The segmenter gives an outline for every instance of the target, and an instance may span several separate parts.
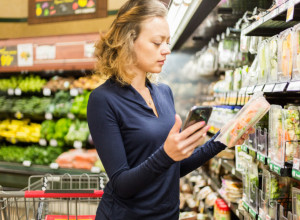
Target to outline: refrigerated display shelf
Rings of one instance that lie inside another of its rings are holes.
[[[49,174],[58,175],[62,175],[67,173],[73,175],[77,175],[85,173],[89,174],[96,173],[100,173],[100,168],[98,169],[94,167],[90,170],[65,168],[58,168],[54,166],[51,168],[53,166],[36,165],[32,165],[28,167],[20,163],[2,162],[1,160],[0,165],[0,185],[4,187],[10,186],[9,187],[21,188],[25,188],[27,185],[28,178],[33,175],[40,175]]]
[[[207,179],[208,184],[210,185],[213,190],[213,191],[217,192],[219,196],[223,199],[231,210],[233,214],[232,216],[232,220],[239,219],[243,219],[243,215],[242,214],[238,208],[238,204],[232,203],[226,200],[219,191],[221,187],[221,183],[220,182],[217,178],[211,177],[210,176],[206,171],[202,170],[203,171],[202,173],[205,179]]]
[[[283,4],[282,4],[265,15],[242,30],[242,35],[251,36],[271,36],[275,35],[288,28],[292,27],[297,24],[300,20],[300,0],[290,0]],[[287,11],[291,6],[291,4],[294,4],[294,17],[292,21],[286,22],[286,15]]]

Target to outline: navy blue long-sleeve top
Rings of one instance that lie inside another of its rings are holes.
[[[175,122],[175,112],[173,96],[170,88],[164,84],[152,84],[147,80],[146,85],[149,89],[158,113],[158,118],[139,93],[130,85],[122,86],[112,78],[111,78],[92,92],[89,99],[87,113],[89,128],[98,153],[110,180],[105,187],[104,194],[97,210],[96,220],[125,220],[179,220],[179,178],[185,175],[200,166],[225,148],[226,146],[219,142],[209,141],[201,147],[197,148],[189,158],[179,162],[173,161],[166,153],[163,148],[164,143]]]

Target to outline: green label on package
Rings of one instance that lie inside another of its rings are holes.
[[[265,158],[266,160],[265,155],[264,157],[261,153],[257,153],[257,160],[261,161],[261,163],[262,161],[264,165],[266,161]]]
[[[245,202],[243,200],[243,206],[244,208],[248,213],[249,209],[249,205]]]
[[[281,166],[280,168],[279,166],[272,163],[270,163],[270,169],[276,173],[280,175]]]
[[[270,164],[271,163],[271,159],[269,158],[267,158],[267,164]]]
[[[249,208],[249,212],[251,216],[255,219],[256,219],[256,217],[257,213],[251,208]]]
[[[300,180],[300,171],[298,170],[293,169],[292,172],[292,177],[298,180]]]
[[[247,153],[248,153],[248,149],[247,145],[242,145],[241,147],[242,151],[246,152]]]
[[[262,217],[258,216],[258,220],[263,220]]]

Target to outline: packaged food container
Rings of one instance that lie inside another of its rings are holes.
[[[236,68],[233,74],[234,78],[233,76],[234,80],[233,85],[233,91],[237,91],[241,89],[242,81],[242,69],[240,68]]]
[[[259,75],[258,73],[258,84],[264,84],[267,82],[267,78],[269,74],[270,70],[270,57],[269,48],[269,44],[268,40],[265,40],[261,42],[258,47],[258,63],[259,61],[258,68]]]
[[[243,66],[242,71],[242,85],[241,87],[243,88],[248,86],[249,84],[250,77],[249,76],[249,69],[248,65],[244,65],[246,66]]]
[[[279,43],[278,56],[279,60],[278,65],[278,81],[281,82],[286,82],[290,81],[292,75],[293,65],[293,33],[291,29],[287,29],[279,34]]]
[[[288,109],[284,109],[280,106],[276,105],[272,105],[270,110],[269,121],[269,155],[271,159],[272,163],[279,165],[280,167],[284,167],[285,163],[288,162],[292,163],[294,155],[295,156],[299,148],[300,133],[299,122],[299,112],[297,107],[290,106]]]
[[[258,195],[259,181],[258,164],[254,162],[253,162],[251,163],[250,163],[248,171],[249,189],[250,194],[249,197],[249,204],[254,211],[258,212],[258,200],[259,196]]]
[[[278,35],[275,35],[268,41],[269,45],[268,47],[269,51],[269,63],[270,69],[267,81],[269,83],[275,83],[277,82],[278,74]]]
[[[234,146],[235,144],[248,129],[253,126],[266,114],[270,107],[270,105],[263,96],[262,93],[256,93],[249,101],[237,114],[234,119],[230,121],[222,128],[220,133],[214,141],[219,141],[226,145],[230,147]]]
[[[293,28],[293,67],[292,80],[300,80],[300,23]]]
[[[233,70],[227,70],[225,73],[226,90],[227,91],[232,91],[233,89]]]
[[[258,63],[258,56],[256,56],[253,62],[250,67],[248,75],[249,75],[249,81],[248,86],[252,86],[257,84],[258,80],[258,73],[259,75],[258,66],[259,68]]]

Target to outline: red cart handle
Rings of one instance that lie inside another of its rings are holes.
[[[24,197],[27,198],[98,198],[102,197],[103,193],[103,190],[48,190],[44,191],[40,190],[42,191],[25,191],[25,193]]]

